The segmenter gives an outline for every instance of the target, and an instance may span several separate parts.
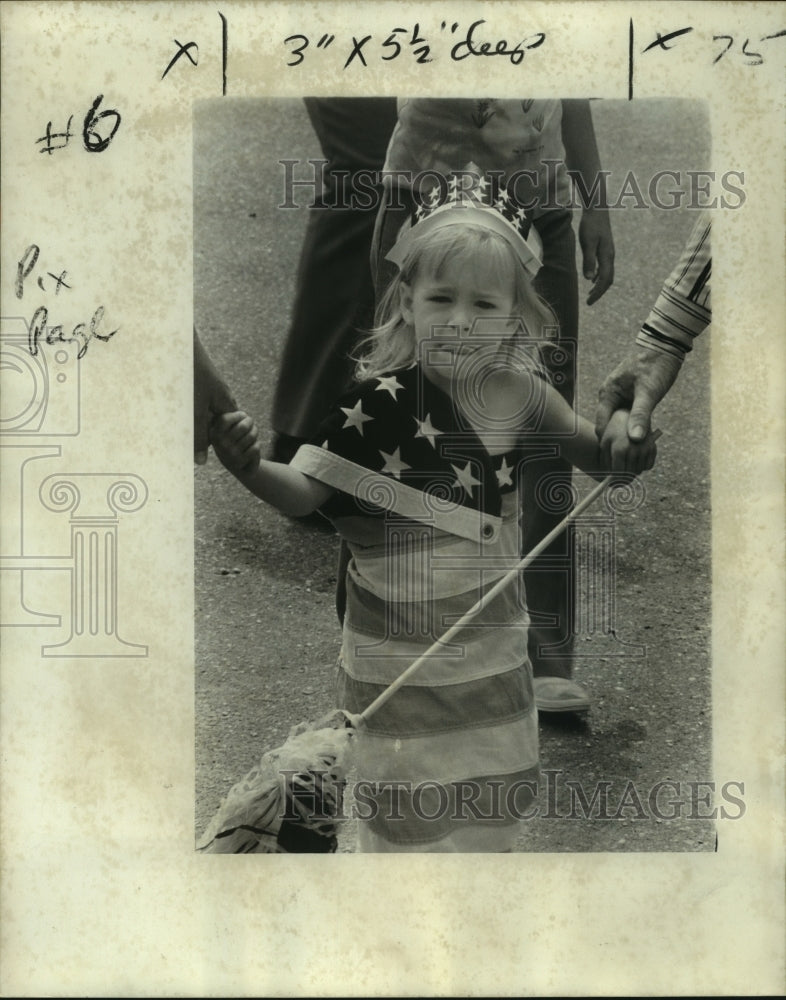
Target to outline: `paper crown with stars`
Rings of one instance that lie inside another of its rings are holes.
[[[501,185],[497,176],[484,176],[474,164],[469,164],[464,170],[446,177],[446,185],[436,185],[415,208],[410,220],[404,225],[386,259],[401,267],[410,248],[417,239],[431,231],[445,226],[474,224],[482,226],[498,234],[506,241],[531,277],[536,275],[542,264],[542,242],[525,209],[518,204],[510,191]]]

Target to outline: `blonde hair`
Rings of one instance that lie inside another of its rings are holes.
[[[399,270],[382,297],[377,307],[374,327],[360,345],[360,353],[356,359],[356,378],[360,381],[410,366],[417,360],[414,331],[404,318],[401,308],[401,285],[411,286],[419,274],[426,272],[439,276],[448,261],[470,261],[484,255],[500,271],[513,264],[514,298],[515,313],[525,331],[525,337],[515,335],[517,348],[526,347],[534,369],[540,374],[546,373],[539,353],[546,339],[533,337],[533,331],[555,330],[559,326],[556,317],[548,305],[536,292],[526,271],[505,239],[493,231],[477,224],[444,226],[433,230],[413,242]]]

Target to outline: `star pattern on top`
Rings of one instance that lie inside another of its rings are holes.
[[[453,174],[449,175],[446,185],[434,185],[415,208],[414,217],[418,222],[439,209],[459,205],[476,206],[488,209],[493,209],[526,240],[531,227],[531,221],[528,217],[526,211],[495,174],[486,178],[474,164],[469,164],[459,175]]]
[[[365,507],[358,504],[354,484],[364,469],[395,485],[390,495],[395,510],[406,501],[411,505],[414,492],[443,497],[447,486],[451,505],[499,518],[505,495],[514,492],[517,486],[518,447],[491,455],[485,442],[457,414],[448,397],[424,379],[417,365],[376,374],[340,401],[324,423],[325,439],[317,438],[315,442],[349,466],[312,456],[341,478],[334,501],[342,510],[365,513]]]
[[[498,486],[513,485],[512,477],[511,474],[513,470],[513,466],[508,466],[507,461],[505,456],[503,456],[500,468],[495,470]]]
[[[475,486],[480,485],[481,481],[475,478],[472,473],[471,463],[469,460],[463,469],[451,463],[451,467],[455,473],[458,483],[470,498],[472,498],[473,490]]]
[[[509,243],[529,274],[535,276],[542,265],[542,241],[523,205],[517,198],[513,181],[500,176],[497,172],[484,173],[473,163],[468,163],[462,170],[454,172],[427,188],[425,184],[421,190],[415,193],[415,201],[408,225],[402,227],[395,243],[386,255],[386,259],[401,267],[418,235],[430,229],[467,221],[490,228]],[[472,215],[458,216],[455,209],[470,210]]]
[[[353,427],[357,429],[360,435],[363,436],[363,423],[373,420],[373,417],[363,413],[362,406],[362,400],[359,399],[353,408],[340,407],[341,411],[345,414],[346,420],[342,428],[345,429]]]
[[[400,447],[395,449],[391,455],[379,449],[379,453],[382,457],[384,461],[384,465],[380,472],[393,475],[396,479],[400,479],[402,472],[412,468],[401,460]]]
[[[442,434],[442,431],[433,426],[430,414],[426,414],[425,419],[421,421],[416,417],[414,418],[418,426],[418,430],[415,434],[416,438],[421,437],[428,440],[432,447],[436,447],[436,436]]]
[[[404,387],[393,374],[389,376],[381,376],[377,377],[378,384],[375,391],[388,391],[394,400],[397,398],[396,394],[398,390],[403,390]]]

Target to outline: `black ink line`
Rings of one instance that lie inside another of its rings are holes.
[[[628,100],[633,100],[633,71],[634,49],[634,36],[633,21],[631,17],[629,24],[629,45],[628,88]]]
[[[228,50],[228,27],[226,18],[221,12],[217,12],[222,21],[222,96],[226,96],[227,90],[227,72]]]
[[[656,40],[651,43],[642,51],[645,53],[658,46],[665,51],[669,51],[675,46],[669,46],[665,43],[693,31],[692,27],[674,30],[663,37],[658,31]]]
[[[196,49],[198,54],[198,46],[196,42],[192,41],[183,46],[177,39],[173,39],[174,43],[178,46],[178,51],[170,61],[161,77],[162,81],[181,56],[185,54],[193,66],[198,65],[198,56],[196,60],[192,55],[190,51],[192,48]]]

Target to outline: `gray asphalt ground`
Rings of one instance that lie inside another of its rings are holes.
[[[657,468],[645,476],[646,497],[642,507],[616,518],[615,637],[580,633],[575,677],[588,687],[594,700],[589,715],[542,718],[540,727],[542,767],[549,772],[549,793],[541,795],[539,816],[523,823],[517,849],[523,852],[712,851],[716,836],[702,788],[692,801],[691,783],[712,780],[710,625],[711,603],[709,337],[705,335],[688,360],[674,388],[657,412],[656,424],[664,430]],[[282,744],[291,726],[334,708],[333,675],[341,634],[334,607],[337,536],[293,522],[246,493],[211,454],[207,466],[195,468],[196,634],[196,834],[201,834],[230,786],[258,762],[262,752]],[[205,345],[243,407],[255,415],[265,442],[269,441],[269,414],[279,358],[288,329],[306,210],[283,211],[283,170],[278,160],[321,156],[301,101],[233,100],[224,98],[197,105],[194,120],[194,226],[195,320]],[[630,197],[611,217],[617,253],[615,285],[592,307],[581,306],[577,410],[592,420],[598,385],[626,351],[693,225],[691,211],[636,208]],[[593,102],[593,118],[612,197],[631,170],[646,194],[648,180],[658,170],[688,171],[707,167],[710,135],[704,105],[689,101]],[[609,818],[600,818],[597,807],[582,811],[567,782],[578,783],[590,799],[599,782],[606,782]],[[354,851],[355,829],[350,821],[342,828],[339,851]],[[677,782],[659,794],[659,817],[647,799],[658,782]],[[583,492],[589,483],[577,473],[576,482]]]

